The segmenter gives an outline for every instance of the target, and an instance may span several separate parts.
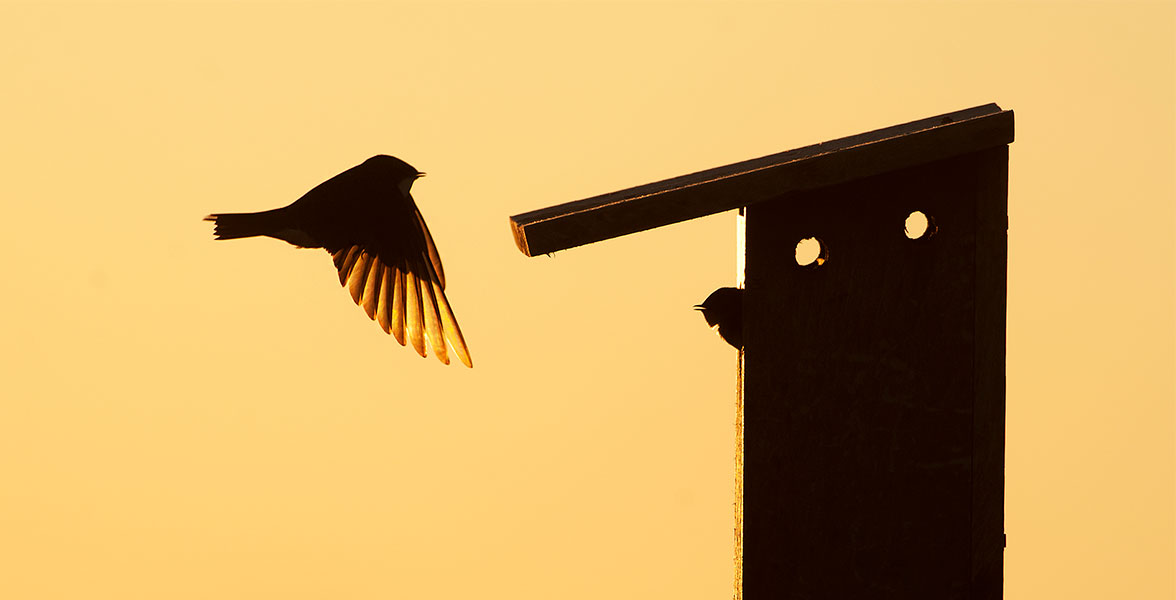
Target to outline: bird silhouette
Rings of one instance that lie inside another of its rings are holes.
[[[704,318],[709,326],[716,331],[721,338],[736,349],[741,349],[743,345],[743,289],[730,287],[724,287],[713,291],[701,304],[693,306],[695,310],[701,311]]]
[[[355,303],[403,346],[407,340],[421,357],[427,356],[426,339],[438,359],[449,365],[446,339],[465,365],[473,367],[468,349],[445,294],[445,276],[436,245],[409,191],[414,181],[425,174],[393,156],[378,155],[323,182],[286,207],[255,213],[225,213],[208,215],[204,220],[215,222],[214,234],[218,240],[263,236],[279,239],[301,248],[322,248],[331,254],[342,285],[346,287]]]

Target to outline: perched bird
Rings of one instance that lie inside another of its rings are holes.
[[[693,307],[701,312],[708,325],[717,332],[720,337],[729,344],[737,349],[741,349],[743,345],[743,289],[728,287],[724,287],[714,291],[700,304]]]
[[[472,367],[469,351],[444,292],[445,278],[437,248],[418,208],[410,195],[411,184],[424,174],[396,157],[378,155],[319,184],[289,206],[263,212],[211,214],[204,219],[215,223],[214,234],[218,240],[260,236],[276,237],[300,248],[323,248],[333,257],[341,285],[346,286],[353,300],[404,346],[407,339],[419,355],[426,356],[426,339],[441,362],[449,364],[446,339],[465,365]]]

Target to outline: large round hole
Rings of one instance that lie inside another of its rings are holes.
[[[906,219],[904,228],[906,236],[911,239],[928,238],[936,232],[936,227],[932,218],[920,211],[912,211]]]
[[[798,265],[803,266],[818,266],[824,264],[827,259],[827,251],[823,243],[818,238],[810,237],[801,240],[797,243],[795,253],[795,258]]]

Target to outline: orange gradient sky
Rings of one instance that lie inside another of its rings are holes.
[[[735,217],[726,213],[535,259],[515,250],[508,215],[993,101],[1017,113],[1010,165],[1006,597],[1171,600],[1176,594],[1176,287],[1176,6],[1172,3],[360,3],[86,3],[0,4],[0,162],[4,172],[0,350],[0,599],[726,598],[731,597],[735,355],[690,307],[735,276]],[[413,190],[444,258],[450,299],[474,357],[474,370],[419,358],[371,323],[340,286],[328,255],[266,239],[214,243],[206,213],[269,209],[287,204],[318,183],[376,153],[394,154],[429,174]]]

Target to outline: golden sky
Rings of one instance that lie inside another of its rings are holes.
[[[514,249],[508,215],[993,101],[1017,112],[1010,164],[1006,597],[1170,599],[1176,595],[1176,210],[1176,3],[1064,3],[266,3],[5,3],[0,6],[0,161],[4,172],[0,344],[0,596],[13,599],[724,598],[731,596],[735,355],[690,307],[735,277],[735,217],[726,213],[535,259]],[[474,370],[419,358],[378,329],[340,288],[328,254],[266,239],[214,243],[205,214],[282,207],[318,183],[376,153],[394,154],[429,174],[413,190],[445,260],[449,296],[474,358]]]

